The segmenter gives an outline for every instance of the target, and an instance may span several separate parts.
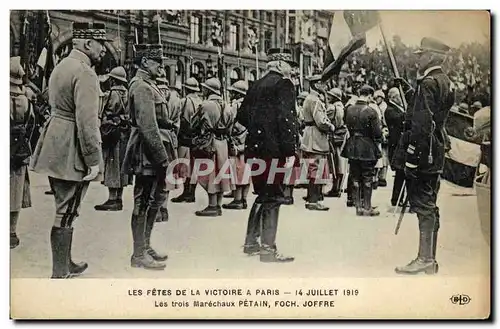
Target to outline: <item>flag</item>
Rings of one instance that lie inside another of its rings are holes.
[[[452,183],[462,187],[472,188],[474,184],[474,180],[477,168],[481,160],[481,148],[479,144],[468,141],[465,135],[466,129],[473,126],[473,118],[454,111],[450,111],[446,126],[446,130],[450,140],[451,148],[445,156],[445,162],[443,170],[442,178]]]
[[[353,52],[363,46],[366,42],[366,32],[375,27],[378,23],[380,19],[378,11],[336,11],[333,16],[324,66],[324,70],[322,76],[322,80],[326,81],[334,74],[339,72],[347,57]]]

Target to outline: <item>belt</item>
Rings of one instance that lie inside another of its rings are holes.
[[[75,113],[73,112],[64,111],[60,109],[54,108],[52,108],[51,111],[51,116],[63,119],[69,121],[74,122],[76,121],[75,117]]]

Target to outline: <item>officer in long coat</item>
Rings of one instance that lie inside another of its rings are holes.
[[[302,158],[306,161],[308,166],[307,177],[309,181],[308,190],[308,199],[305,207],[310,210],[325,211],[330,209],[321,203],[322,197],[322,189],[325,183],[322,181],[328,178],[328,168],[327,157],[331,151],[329,140],[329,133],[334,133],[335,127],[328,118],[326,111],[325,105],[320,96],[325,94],[325,87],[321,80],[321,76],[317,75],[310,78],[311,86],[311,90],[304,103],[303,111],[305,127],[301,143]]]
[[[199,95],[200,90],[198,81],[194,78],[188,78],[185,83],[184,86],[187,96],[181,100],[180,127],[178,137],[179,143],[178,154],[180,159],[184,159],[189,162],[189,165],[183,164],[179,164],[176,169],[177,177],[184,179],[184,186],[182,194],[175,198],[172,198],[171,202],[178,203],[184,202],[189,203],[195,203],[195,197],[196,183],[191,181],[191,173],[194,160],[191,154],[190,149],[193,137],[192,134],[192,119],[202,103],[202,100]]]
[[[249,179],[245,180],[245,171],[248,170],[244,156],[244,150],[247,133],[247,129],[245,127],[235,120],[244,98],[248,89],[247,83],[243,80],[238,80],[229,89],[232,102],[230,107],[233,124],[231,130],[230,154],[231,156],[233,173],[235,181],[236,189],[234,192],[234,200],[228,204],[221,206],[225,209],[229,209],[238,210],[247,209],[247,196],[249,191],[250,183]]]
[[[292,168],[294,163],[297,150],[297,119],[295,105],[296,92],[292,81],[287,77],[291,70],[291,65],[297,65],[292,61],[291,50],[276,48],[268,50],[268,73],[252,85],[247,94],[237,115],[237,121],[247,128],[248,132],[245,147],[245,155],[248,163],[254,171],[258,165],[254,161],[263,161],[266,166],[263,173],[257,176],[253,175],[252,180],[257,197],[250,211],[244,249],[245,254],[255,254],[260,252],[260,262],[288,262],[293,261],[294,257],[286,257],[279,254],[275,243],[278,225],[279,209],[284,197],[284,175],[275,175],[272,181],[269,173],[276,167],[275,160],[278,167]],[[257,240],[260,235],[260,244]]]
[[[360,94],[358,99],[355,104],[346,109],[345,118],[345,122],[349,131],[349,137],[342,152],[342,156],[349,159],[350,170],[349,174],[352,180],[353,196],[353,200],[356,207],[356,214],[359,216],[378,216],[379,212],[373,208],[371,204],[373,180],[375,173],[375,166],[377,161],[381,156],[380,148],[376,145],[382,140],[382,129],[380,119],[375,109],[369,105],[370,99],[374,92],[373,88],[367,85],[360,87]]]
[[[72,223],[78,214],[79,205],[85,196],[90,181],[99,179],[102,172],[102,156],[98,114],[99,108],[99,84],[97,76],[92,66],[101,61],[106,51],[104,44],[107,40],[104,23],[75,23],[73,25],[73,48],[69,55],[56,65],[49,79],[49,99],[51,107],[51,115],[41,134],[31,161],[31,169],[41,174],[47,174],[55,199],[56,214],[50,237],[52,250],[53,267],[52,278],[65,278],[82,273],[87,267],[86,263],[75,264],[71,259],[71,248],[73,233]]]
[[[128,108],[128,84],[125,69],[119,66],[112,69],[107,78],[110,80],[111,86],[101,117],[101,126],[105,126],[112,127],[118,131],[116,140],[109,139],[107,142],[103,142],[104,176],[103,184],[109,189],[109,196],[107,201],[94,207],[97,211],[119,211],[123,209],[123,203],[122,198],[123,192],[123,188],[132,183],[132,176],[123,173],[121,169],[130,133],[130,128]]]
[[[401,137],[404,128],[405,112],[399,90],[397,87],[392,87],[388,93],[388,104],[385,113],[385,118],[388,130],[388,156],[391,160]],[[392,168],[395,172],[395,178],[394,180],[391,201],[392,206],[402,206],[404,198],[404,194],[402,194],[400,204],[398,205],[398,201],[405,179],[404,171],[396,168]]]
[[[180,128],[180,109],[181,100],[179,97],[177,92],[173,92],[169,85],[165,75],[165,71],[163,70],[160,77],[156,79],[157,86],[160,91],[167,102],[166,107],[162,115],[164,121],[168,121],[172,125],[171,131],[175,134],[178,146],[178,136]],[[167,206],[169,194],[169,192],[177,187],[175,174],[173,168],[170,168],[171,171],[167,173],[166,192],[164,204],[160,208],[156,221],[159,222],[164,222],[168,221],[169,217]],[[168,152],[174,154],[177,160],[178,156],[177,149],[172,149]]]
[[[135,173],[134,192],[134,208],[131,220],[131,225],[133,240],[133,253],[130,266],[154,270],[163,270],[166,266],[162,262],[167,260],[167,255],[160,254],[152,248],[150,242],[152,230],[160,208],[166,199],[167,168],[172,161],[176,160],[176,153],[177,143],[176,132],[178,128],[166,114],[167,102],[164,96],[157,86],[155,79],[163,73],[163,53],[161,45],[140,44],[135,46],[136,50],[135,62],[139,67],[134,78],[129,82],[129,104],[132,129],[126,152],[122,170],[126,173]]]
[[[20,242],[16,232],[17,230],[17,224],[21,209],[31,207],[31,199],[28,170],[27,169],[31,152],[30,136],[34,127],[29,125],[30,121],[32,124],[34,116],[33,106],[26,94],[26,89],[23,83],[23,78],[25,73],[21,65],[21,57],[12,57],[10,60],[10,136],[11,140],[10,157],[10,249],[16,248]]]
[[[436,204],[437,195],[439,191],[439,176],[443,170],[447,137],[444,129],[449,112],[454,102],[455,94],[450,80],[441,67],[446,55],[450,48],[440,41],[432,38],[422,38],[421,47],[417,52],[419,56],[419,69],[416,89],[410,102],[406,115],[406,129],[401,138],[393,159],[393,163],[396,168],[405,170],[408,188],[408,195],[411,209],[417,213],[420,234],[418,257],[405,266],[396,268],[396,272],[402,274],[413,274],[421,272],[434,275],[438,270],[438,264],[436,260],[437,236],[440,225],[439,210]]]
[[[209,204],[205,209],[195,212],[196,216],[211,217],[222,216],[222,203],[223,193],[234,189],[234,185],[231,178],[231,169],[229,160],[228,145],[232,124],[233,117],[221,96],[221,86],[220,81],[216,78],[211,78],[201,84],[205,99],[201,105],[199,110],[193,119],[193,131],[195,135],[193,142],[193,158],[201,160],[210,160],[215,168],[207,174],[198,176],[196,181],[208,192]],[[202,165],[200,160],[200,168],[207,164]]]

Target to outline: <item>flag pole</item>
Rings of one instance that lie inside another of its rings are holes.
[[[400,77],[395,58],[391,47],[388,43],[385,35],[383,26],[381,17],[379,20],[379,26],[382,37],[387,50],[395,78],[399,79]],[[400,83],[399,85],[399,93],[400,91],[401,98],[405,112],[407,111],[407,109],[408,105],[406,101],[405,94],[401,85]]]

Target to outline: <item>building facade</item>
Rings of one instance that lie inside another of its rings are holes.
[[[226,87],[237,80],[243,79],[250,83],[260,77],[265,70],[267,60],[266,53],[269,48],[278,47],[289,47],[293,49],[296,60],[301,63],[301,76],[305,77],[321,70],[332,17],[332,11],[239,10],[224,11],[220,10],[105,10],[94,11],[73,10],[53,10],[49,11],[11,11],[10,31],[11,43],[11,56],[21,55],[31,74],[36,74],[40,62],[40,58],[49,36],[56,62],[68,54],[71,48],[71,24],[75,21],[102,22],[106,24],[111,41],[106,44],[108,52],[102,64],[95,68],[99,75],[109,72],[114,66],[123,65],[131,73],[134,43],[160,43],[164,46],[165,64],[170,84],[182,84],[188,77],[194,77],[201,82],[212,76],[220,76],[218,70],[222,69]]]

